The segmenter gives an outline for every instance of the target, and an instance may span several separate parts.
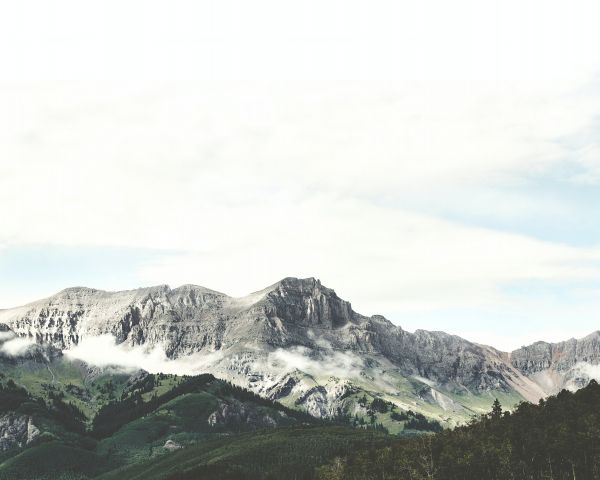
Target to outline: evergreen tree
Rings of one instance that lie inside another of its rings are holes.
[[[491,417],[497,419],[495,418],[500,418],[502,415],[502,407],[498,399],[496,398],[493,403],[492,406]]]

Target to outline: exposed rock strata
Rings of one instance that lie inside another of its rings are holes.
[[[263,290],[242,298],[234,298],[203,287],[188,285],[173,289],[162,286],[119,292],[108,292],[86,288],[69,288],[49,298],[17,308],[0,312],[0,324],[4,323],[17,335],[56,349],[70,349],[86,338],[109,334],[125,346],[161,347],[171,360],[195,355],[206,360],[202,368],[268,397],[296,405],[316,415],[332,415],[349,403],[346,399],[361,388],[384,394],[400,405],[412,408],[411,398],[434,405],[443,412],[457,412],[468,407],[461,395],[481,395],[491,391],[534,401],[564,386],[575,388],[586,384],[593,374],[589,368],[600,363],[600,333],[595,333],[581,340],[571,340],[557,344],[539,342],[508,354],[446,333],[420,330],[410,333],[379,315],[368,317],[355,312],[349,303],[315,279],[287,278]]]

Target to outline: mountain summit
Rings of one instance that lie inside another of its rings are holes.
[[[473,413],[488,407],[490,397],[501,397],[506,405],[525,399],[534,401],[563,387],[578,388],[586,384],[600,358],[599,334],[554,345],[540,342],[508,354],[443,332],[418,331],[410,333],[381,316],[364,316],[354,311],[351,305],[315,278],[300,279],[289,277],[246,297],[236,298],[200,286],[186,285],[173,289],[165,285],[119,292],[109,292],[80,287],[66,289],[48,298],[0,312],[0,323],[6,324],[15,335],[66,351],[98,336],[111,335],[122,348],[162,348],[167,358],[229,380],[263,395],[319,416],[330,416],[342,411],[354,415],[362,408],[358,399],[365,395],[420,412],[447,423],[467,418]]]

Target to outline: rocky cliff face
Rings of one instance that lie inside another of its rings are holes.
[[[439,415],[472,414],[472,405],[465,399],[490,392],[507,396],[510,401],[522,399],[536,400],[551,391],[557,383],[540,377],[540,372],[551,372],[559,376],[584,362],[594,364],[600,359],[598,333],[580,341],[572,340],[555,345],[539,343],[508,354],[441,332],[417,331],[410,334],[381,316],[366,317],[353,311],[351,304],[313,278],[303,279],[287,278],[263,290],[242,298],[235,298],[198,286],[188,285],[173,289],[163,286],[120,292],[107,292],[85,288],[67,289],[49,298],[18,308],[0,312],[0,320],[19,336],[60,349],[70,349],[87,338],[110,334],[123,346],[162,347],[169,358],[175,361],[193,358],[200,362],[202,370],[233,381],[256,392],[306,409],[317,415],[332,415],[343,405],[360,391],[367,391],[409,408],[436,411]]]
[[[0,323],[0,361],[5,364],[22,364],[29,361],[38,362],[47,362],[62,356],[62,352],[51,345],[34,343],[27,338],[21,338],[5,324]]]
[[[0,416],[0,452],[2,452],[17,447],[22,447],[31,443],[40,435],[40,431],[33,423],[31,417],[14,413],[8,413]]]
[[[276,427],[278,424],[277,420],[271,415],[267,413],[261,412],[252,405],[236,400],[232,400],[228,402],[220,402],[217,409],[208,416],[207,423],[211,426],[215,426],[239,428],[243,425],[247,425],[253,428],[265,428]],[[281,410],[278,414],[278,419],[286,415]]]
[[[600,374],[600,332],[597,331],[581,339],[572,339],[557,343],[537,342],[529,346],[523,347],[511,353],[510,358],[511,364],[529,377],[536,380],[545,390],[548,394],[555,393],[564,387],[573,390],[586,386],[591,378],[597,378]]]
[[[486,353],[481,347],[458,337],[439,332],[418,331],[413,334],[404,331],[381,316],[365,317],[353,311],[349,302],[340,299],[334,291],[321,285],[319,280],[287,278],[272,286],[244,298],[235,298],[197,286],[184,286],[172,290],[166,286],[112,293],[84,288],[67,289],[50,298],[16,309],[0,313],[0,322],[6,323],[18,335],[62,349],[72,348],[83,338],[106,334],[112,335],[120,342],[131,345],[162,345],[171,359],[199,352],[222,350],[242,344],[264,348],[306,347],[317,351],[325,349],[382,355],[407,373],[442,382],[456,381],[476,388],[502,384],[501,378],[490,376]]]
[[[349,303],[338,298],[334,291],[324,287],[315,279],[286,279],[262,291],[243,298],[235,298],[198,286],[187,285],[172,290],[167,285],[123,292],[107,292],[85,288],[69,288],[45,300],[0,313],[0,321],[9,325],[18,335],[35,339],[39,343],[48,343],[63,349],[77,345],[81,338],[106,334],[114,335],[119,342],[137,345],[162,343],[171,358],[207,349],[219,349],[240,340],[284,346],[288,344],[305,342],[305,330],[310,327],[332,330],[363,319],[352,311]]]
[[[550,369],[560,372],[565,372],[571,369],[580,362],[585,362],[593,364],[597,364],[600,359],[600,330],[580,339],[572,339],[555,344],[543,342],[537,342],[529,346],[523,347],[511,353],[511,361],[514,366],[520,370],[528,374],[535,374]]]

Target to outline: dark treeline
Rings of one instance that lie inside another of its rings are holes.
[[[235,385],[230,382],[221,380],[218,384],[218,394],[224,397],[231,397],[243,402],[251,402],[261,406],[275,408],[286,413],[290,417],[294,418],[299,421],[310,423],[315,423],[316,419],[308,413],[292,409],[285,406],[278,402],[262,397],[255,393],[242,387]]]
[[[93,420],[91,433],[94,438],[104,438],[110,436],[126,424],[152,412],[162,405],[181,395],[205,390],[209,388],[216,394],[225,398],[229,397],[244,402],[251,402],[257,405],[277,409],[299,422],[304,423],[330,425],[349,424],[349,419],[344,415],[328,419],[317,419],[305,412],[291,409],[271,400],[262,397],[248,390],[225,381],[217,380],[210,373],[196,376],[183,376],[181,382],[160,396],[155,395],[145,401],[141,395],[152,390],[157,382],[160,381],[160,376],[148,375],[124,392],[119,400],[114,400],[100,408]]]
[[[11,378],[4,382],[2,381],[3,377],[0,377],[0,414],[10,412],[14,412],[26,415],[40,415],[44,417],[52,419],[62,425],[68,430],[77,433],[85,433],[86,429],[85,424],[87,419],[84,413],[76,406],[72,402],[66,403],[63,394],[50,393],[48,403],[42,399],[31,396],[26,389],[17,385]]]
[[[346,426],[326,425],[299,426],[285,427],[243,434],[226,438],[217,438],[204,443],[199,443],[169,456],[156,459],[142,465],[136,470],[125,471],[123,478],[141,479],[141,476],[128,476],[131,471],[143,474],[145,479],[162,480],[314,480],[316,472],[315,468],[326,463],[334,457],[369,447],[384,448],[391,437],[383,433],[370,429],[354,429]],[[109,480],[116,480],[117,476],[112,476]],[[151,471],[149,477],[144,476]]]
[[[372,422],[342,414],[332,420],[317,420],[302,412],[291,410],[209,375],[179,378],[174,386],[160,396],[150,393],[161,380],[161,376],[147,377],[129,387],[124,395],[101,408],[94,420],[92,432],[85,430],[86,418],[73,404],[64,402],[64,393],[51,391],[47,400],[33,397],[23,388],[0,375],[0,413],[8,411],[52,419],[76,435],[69,437],[71,443],[91,452],[95,444],[89,433],[98,438],[108,436],[126,424],[151,412],[180,395],[202,392],[285,411],[296,419],[294,426],[227,435],[221,435],[141,465],[144,470],[150,465],[159,470],[154,478],[178,480],[208,478],[233,480],[242,479],[273,480],[283,478],[302,480],[538,480],[600,480],[600,385],[594,381],[575,393],[564,391],[536,405],[521,403],[511,412],[504,411],[496,400],[490,413],[474,419],[467,425],[450,430],[407,437],[388,436],[375,420],[376,414],[389,413],[395,421],[404,422],[410,434],[420,429],[437,430],[437,425],[416,412],[400,410],[379,398],[368,401],[366,396],[359,401],[373,418]],[[62,444],[41,445],[47,448]]]
[[[25,389],[16,385],[12,379],[10,379],[5,383],[0,381],[0,414],[15,410],[28,400],[29,400],[29,394]]]
[[[60,393],[58,394],[50,393],[49,397],[50,401],[49,406],[55,420],[72,432],[83,434],[86,432],[86,427],[87,417],[78,407],[71,402],[67,403],[64,400],[64,394]]]
[[[368,449],[337,458],[328,465],[318,470],[319,480],[374,480],[378,479],[443,480],[506,480],[583,480],[600,479],[600,385],[593,380],[587,387],[574,393],[565,390],[536,405],[521,402],[512,413],[502,411],[501,405],[496,401],[490,414],[474,419],[470,424],[433,435],[424,435],[411,439],[397,439],[384,448]]]
[[[108,403],[101,408],[93,419],[92,435],[97,438],[103,438],[111,435],[128,423],[150,413],[160,406],[181,395],[199,390],[216,379],[211,374],[205,374],[192,377],[183,377],[181,382],[162,395],[154,395],[147,401],[143,401],[142,394],[153,389],[155,377],[150,375],[140,383],[139,388],[133,388],[128,396],[123,396],[121,400]]]
[[[390,418],[397,422],[404,422],[404,428],[405,434],[412,430],[420,432],[440,432],[444,429],[439,422],[435,420],[426,418],[425,416],[417,412],[410,410],[404,411],[398,410],[396,405],[390,402],[376,397],[369,403],[366,394],[358,400],[358,404],[366,409],[367,417],[370,422],[370,426],[384,432],[388,431],[383,425],[377,422],[377,414],[381,414],[390,413]],[[366,424],[365,418],[356,416],[351,422],[345,422],[357,427],[364,427]]]

